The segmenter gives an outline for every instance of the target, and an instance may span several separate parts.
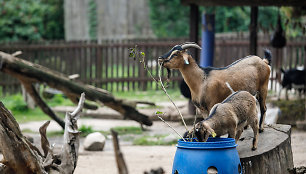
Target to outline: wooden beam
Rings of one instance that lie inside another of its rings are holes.
[[[198,43],[198,41],[199,35],[198,37],[199,29],[199,7],[197,5],[193,4],[191,4],[190,7],[190,20],[189,22],[190,26],[189,41],[192,42]],[[196,61],[199,62],[199,51],[196,49],[190,49],[191,54],[193,58],[195,58]]]
[[[249,50],[251,55],[257,55],[257,31],[258,11],[258,7],[256,6],[252,7],[251,8],[251,17],[249,31],[250,29],[250,35],[249,37],[250,41]]]
[[[189,5],[192,4],[200,6],[306,6],[306,1],[296,0],[181,0],[181,3],[185,5]]]

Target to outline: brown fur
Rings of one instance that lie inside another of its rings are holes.
[[[215,104],[210,112],[209,117],[205,120],[200,122],[195,125],[196,133],[198,140],[202,141],[206,141],[209,136],[216,133],[216,136],[221,136],[227,133],[229,137],[235,139],[237,143],[245,126],[251,125],[254,133],[254,137],[253,141],[252,150],[254,150],[257,148],[258,134],[258,130],[259,130],[257,114],[256,101],[255,97],[250,94],[249,92],[245,91],[241,91],[234,93],[227,98],[221,103]]]
[[[229,67],[221,70],[212,70],[208,75],[204,73],[203,69],[200,68],[195,61],[185,50],[177,51],[170,55],[177,54],[169,61],[162,59],[160,60],[165,68],[174,69],[179,69],[185,81],[189,87],[191,92],[192,100],[194,103],[200,110],[204,118],[206,118],[208,112],[213,106],[213,105],[222,101],[229,95],[231,94],[225,83],[227,81],[235,91],[244,90],[249,92],[254,96],[258,91],[258,98],[260,105],[261,114],[260,127],[260,131],[263,131],[263,128],[266,109],[266,99],[270,72],[270,68],[268,65],[268,61],[257,56],[253,56],[243,59]],[[184,58],[189,60],[189,64],[184,64]]]

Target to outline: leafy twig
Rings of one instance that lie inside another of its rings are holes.
[[[183,117],[180,111],[177,106],[167,92],[167,91],[162,81],[161,74],[161,68],[162,68],[161,64],[158,63],[159,67],[159,70],[158,75],[159,79],[157,80],[151,73],[147,68],[147,66],[145,62],[145,54],[144,52],[140,52],[137,50],[137,46],[136,44],[135,48],[131,48],[129,49],[130,51],[129,57],[135,58],[134,59],[135,61],[137,57],[139,61],[139,62],[143,64],[143,68],[148,72],[150,76],[157,84],[163,91],[167,96],[171,102],[175,107],[179,114],[181,118],[183,123],[186,130],[187,132],[188,130],[188,129],[185,122]]]
[[[167,92],[163,84],[161,77],[161,67],[162,67],[160,63],[159,66],[159,79],[160,85],[162,89],[172,103],[175,107],[179,114],[185,127],[186,131],[188,131],[188,129],[185,122],[183,117],[180,111],[177,106],[173,101],[172,99]]]
[[[173,127],[169,124],[161,117],[160,118],[159,114],[164,114],[162,112],[158,111],[157,110],[156,114],[159,119],[170,127],[174,132],[180,136],[182,140],[186,142],[186,141]]]

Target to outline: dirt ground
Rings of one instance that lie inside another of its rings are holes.
[[[171,173],[173,160],[175,155],[176,147],[174,146],[136,146],[125,144],[127,145],[122,144],[121,148],[130,173],[137,174],[141,174],[145,171],[149,171],[150,169],[155,168],[162,167],[165,171],[165,173]],[[111,142],[108,142],[107,146],[103,152],[91,152],[85,151],[81,152],[79,158],[78,165],[75,172],[77,174],[82,174],[86,172],[89,172],[93,174],[97,173],[109,173],[107,174],[117,173],[117,171],[113,149],[109,146],[112,146]],[[292,132],[292,146],[294,166],[306,166],[306,132],[294,130]]]
[[[130,173],[137,174],[141,174],[145,171],[161,167],[165,170],[165,173],[171,173],[172,165],[176,149],[175,145],[171,146],[136,146],[129,142],[123,140],[119,137],[122,152]],[[74,174],[82,174],[86,173],[95,174],[99,174],[103,173],[108,174],[118,174],[114,155],[112,141],[108,136],[104,150],[100,152],[94,152],[84,151],[82,145],[82,139],[81,142],[80,153],[77,167]],[[293,160],[296,167],[301,166],[306,166],[306,132],[292,129],[291,139],[292,143]],[[95,119],[79,119],[79,125],[91,125],[96,130],[108,130],[112,127],[121,126],[140,126],[135,121],[125,120]],[[147,133],[154,135],[159,134],[174,134],[172,130],[165,124],[159,121],[155,121],[153,126],[147,128],[146,134]],[[31,129],[34,131],[44,122],[33,122],[20,125],[21,129]],[[167,122],[170,124],[180,133],[184,133],[184,128],[179,122]],[[60,130],[60,127],[56,123],[52,122],[47,130]],[[50,138],[50,142],[60,144],[62,140],[61,138]],[[39,136],[33,139],[39,142]]]

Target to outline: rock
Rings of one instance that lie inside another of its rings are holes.
[[[86,137],[84,141],[84,149],[88,151],[102,151],[104,147],[106,138],[105,137],[105,136],[98,132],[93,132],[95,133],[92,133],[86,136]]]

